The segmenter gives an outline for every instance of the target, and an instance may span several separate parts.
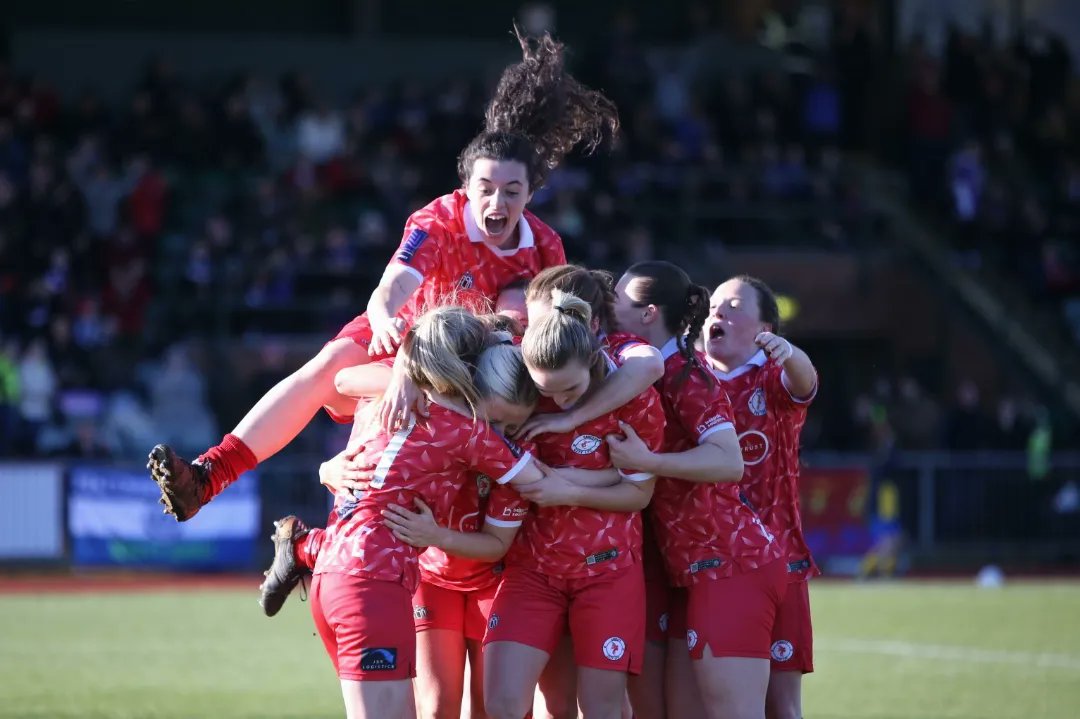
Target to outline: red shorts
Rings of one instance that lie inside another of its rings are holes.
[[[772,671],[797,671],[805,674],[813,672],[813,639],[808,588],[808,581],[789,582],[786,594],[777,614],[772,633],[771,658]]]
[[[330,573],[314,575],[311,591],[311,610],[318,631],[340,679],[366,681],[410,679],[415,676],[416,651],[415,632],[411,615],[411,602],[408,590],[399,583]]]
[[[344,326],[335,337],[330,340],[326,344],[342,339],[348,339],[363,347],[367,352],[373,335],[366,313],[356,317]],[[342,415],[328,406],[323,407],[334,422],[341,424],[351,424],[354,420],[354,415]],[[372,362],[392,360],[395,353],[389,355],[383,354],[369,356]]]
[[[665,644],[668,636],[671,600],[671,590],[666,580],[654,580],[646,579],[645,584],[645,637],[647,641]]]
[[[421,581],[412,599],[415,631],[419,632],[431,629],[451,630],[471,640],[483,640],[492,606],[498,585],[479,591],[464,591],[449,589]]]
[[[692,660],[700,660],[707,645],[714,657],[770,658],[774,623],[787,588],[787,567],[784,561],[778,560],[761,568],[721,579],[703,581],[673,592],[669,634],[671,638],[686,637]]]
[[[373,334],[369,321],[365,313],[356,317],[345,325],[331,341],[347,338],[362,346],[366,349],[370,344]]]
[[[596,577],[556,578],[528,569],[513,567],[506,570],[492,608],[484,643],[511,641],[531,646],[553,654],[569,625],[577,666],[640,674],[644,645],[645,590],[640,564],[636,563],[617,572]]]

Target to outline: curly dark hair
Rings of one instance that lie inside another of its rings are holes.
[[[613,102],[600,92],[586,87],[565,71],[564,46],[546,33],[539,38],[527,38],[515,25],[514,34],[523,50],[523,59],[503,71],[494,95],[486,110],[484,130],[470,142],[458,157],[458,174],[463,183],[467,183],[475,161],[480,158],[520,161],[526,166],[531,192],[541,187],[549,174],[575,146],[582,144],[586,153],[594,152],[606,137],[615,137],[619,127],[618,112]]]

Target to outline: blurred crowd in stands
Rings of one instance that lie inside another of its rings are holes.
[[[917,199],[948,214],[959,262],[972,269],[989,269],[1013,278],[1032,298],[1057,305],[1060,321],[1066,324],[1076,342],[1080,344],[1080,91],[1069,51],[1061,37],[1034,25],[1017,41],[1006,43],[955,27],[950,31],[942,58],[931,57],[918,41],[908,49],[907,116],[910,184]]]
[[[312,79],[292,73],[275,79],[242,75],[223,83],[185,83],[166,60],[154,60],[124,107],[108,106],[92,92],[65,104],[42,77],[18,77],[0,64],[0,455],[137,456],[160,440],[190,452],[212,444],[264,390],[291,370],[290,336],[321,342],[362,309],[410,211],[457,186],[455,155],[479,128],[488,88],[480,81],[365,89],[339,103],[321,95]],[[572,260],[617,271],[636,260],[658,256],[722,260],[725,247],[750,244],[858,249],[872,243],[872,220],[844,167],[852,149],[861,147],[874,46],[858,28],[837,34],[833,53],[798,73],[775,71],[701,78],[675,60],[655,59],[635,40],[633,24],[619,21],[604,42],[583,53],[582,80],[605,88],[621,109],[623,133],[611,151],[571,160],[534,199],[532,209],[562,234]],[[1061,296],[1078,289],[1074,249],[1080,169],[1075,153],[1076,104],[1065,103],[1070,69],[1053,44],[991,49],[970,36],[956,36],[942,61],[911,49],[908,109],[912,185],[955,216],[959,250],[1021,270],[1039,292]],[[928,396],[912,379],[895,376],[845,400],[847,442],[828,434],[829,449],[876,449],[885,439],[905,448],[1022,448],[1039,420],[1029,402],[1006,397],[996,408],[983,405],[976,387],[961,386],[955,398]],[[241,373],[215,354],[222,340],[258,337]],[[686,208],[705,195],[717,210],[711,219],[688,219]],[[1032,163],[1021,190],[1013,164]],[[671,235],[694,237],[691,247],[672,247]]]

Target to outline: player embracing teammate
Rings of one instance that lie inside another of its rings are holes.
[[[152,448],[147,465],[162,491],[162,504],[180,521],[188,520],[243,473],[278,452],[304,428],[321,406],[337,419],[349,422],[357,402],[339,392],[334,380],[340,370],[393,354],[409,324],[420,312],[448,301],[475,309],[495,302],[501,289],[566,260],[559,235],[524,208],[565,155],[580,144],[588,152],[619,128],[616,108],[605,96],[582,85],[564,70],[563,46],[546,35],[535,41],[518,35],[524,59],[504,70],[485,115],[485,127],[459,155],[458,172],[463,187],[432,202],[408,218],[401,243],[369,301],[366,312],[349,323],[308,362],[265,394],[222,442],[189,463],[164,444]],[[408,422],[413,397],[403,397],[401,388],[406,376],[400,371],[389,389],[383,414],[398,427]]]
[[[264,609],[272,616],[304,573],[313,573],[311,612],[339,678],[348,717],[458,716],[466,655],[472,667],[472,716],[520,719],[528,714],[539,682],[551,716],[620,718],[628,691],[637,719],[696,717],[801,718],[801,675],[813,670],[807,578],[818,572],[803,538],[798,499],[798,442],[818,378],[808,356],[780,335],[776,298],[762,281],[740,275],[710,293],[669,262],[644,262],[629,268],[615,288],[605,274],[567,265],[559,236],[524,208],[551,169],[578,143],[590,150],[619,126],[614,107],[604,96],[581,85],[563,71],[562,47],[546,35],[536,42],[520,38],[524,60],[506,69],[486,114],[485,129],[460,154],[458,170],[464,187],[415,212],[367,308],[302,368],[273,388],[220,444],[189,463],[161,444],[152,451],[149,465],[167,511],[185,522],[241,474],[285,446],[323,406],[339,421],[352,421],[359,402],[376,399],[357,420],[350,448],[322,466],[322,481],[336,493],[327,529],[309,530],[291,516],[277,524],[275,561],[261,590]],[[505,298],[530,325],[517,340],[477,312]],[[519,446],[507,434],[535,443]],[[699,336],[707,353],[693,350]]]

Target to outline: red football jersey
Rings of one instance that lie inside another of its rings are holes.
[[[408,321],[427,309],[451,302],[490,312],[501,288],[518,279],[531,279],[544,268],[566,263],[565,250],[557,233],[527,210],[521,217],[518,248],[510,250],[497,249],[485,243],[469,209],[467,196],[462,189],[442,196],[412,214],[406,223],[402,241],[390,264],[402,266],[421,281],[421,286],[398,315]]]
[[[429,417],[393,434],[380,431],[365,443],[358,459],[371,470],[367,490],[357,495],[344,494],[336,497],[314,573],[337,573],[400,582],[412,591],[418,582],[417,549],[398,541],[384,524],[381,512],[391,503],[410,509],[418,497],[431,508],[437,522],[445,526],[453,503],[460,489],[479,471],[501,482],[509,482],[532,457],[483,422],[477,422],[452,410],[432,404]]]
[[[760,567],[781,557],[780,547],[756,513],[743,502],[738,482],[703,483],[663,477],[658,480],[650,507],[660,549],[673,585],[686,586],[702,580],[726,577]],[[658,382],[666,419],[664,452],[682,452],[698,445],[715,432],[734,431],[731,405],[719,383],[688,367],[688,360],[678,352],[675,341],[671,340],[661,350],[665,363],[665,374]],[[705,358],[698,354],[702,369],[708,372]]]
[[[474,481],[467,482],[458,494],[448,513],[445,526],[453,530],[463,532],[478,532],[484,523],[502,527],[519,527],[527,513],[529,504],[509,484],[499,484],[484,474],[477,474]],[[423,582],[458,591],[475,591],[489,588],[498,583],[502,562],[488,562],[453,556],[436,547],[430,547],[418,557]]]
[[[617,364],[621,366],[625,359],[624,352],[638,346],[647,346],[648,344],[645,340],[638,336],[630,333],[622,332],[617,332],[609,334],[601,332],[599,337],[604,350]]]
[[[774,533],[788,563],[792,580],[801,580],[820,573],[811,555],[802,530],[798,484],[799,476],[799,441],[809,405],[816,393],[801,401],[792,397],[783,382],[781,366],[768,360],[763,350],[758,352],[744,365],[727,374],[714,369],[714,374],[721,382],[731,399],[745,467],[741,485],[747,499]]]
[[[556,506],[531,509],[510,559],[552,576],[569,577],[595,576],[622,568],[642,557],[642,530],[640,512],[611,512],[582,507]],[[569,433],[540,435],[535,441],[537,456],[551,467],[575,467],[585,469],[604,469],[612,466],[605,436],[621,433],[620,420],[631,426],[648,446],[655,451],[662,446],[664,427],[664,415],[657,392],[651,388],[617,410],[581,425]],[[632,470],[619,470],[624,478],[633,481],[648,481],[653,475]],[[547,412],[559,411],[551,399],[542,398],[537,411]]]

